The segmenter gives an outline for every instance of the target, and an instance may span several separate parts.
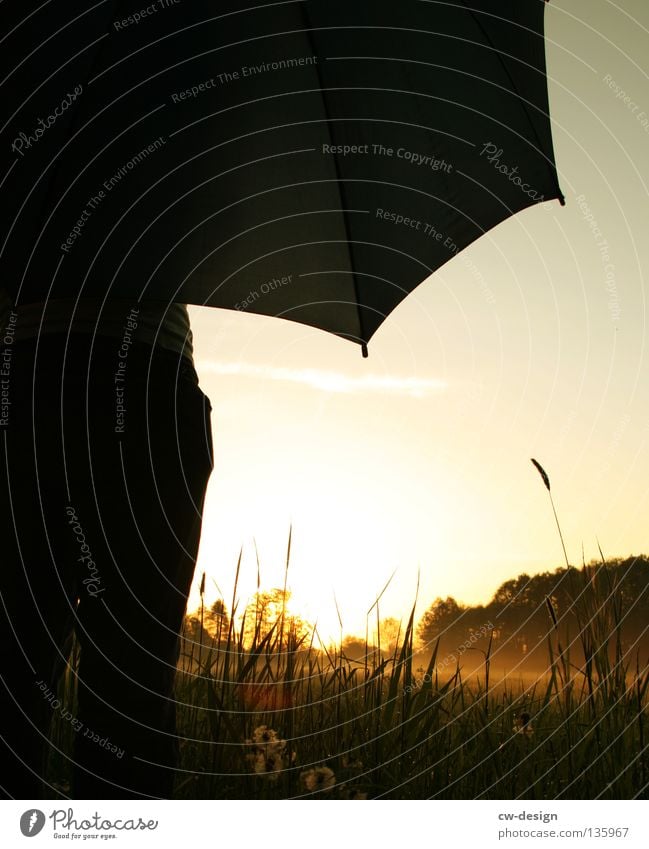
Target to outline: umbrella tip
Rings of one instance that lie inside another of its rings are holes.
[[[362,344],[361,342],[361,349],[363,358],[367,358],[368,356],[368,351],[367,344],[363,342]]]

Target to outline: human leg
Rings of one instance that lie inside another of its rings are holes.
[[[142,353],[128,363],[124,431],[117,433],[110,384],[110,362],[99,365],[92,377],[88,417],[88,439],[73,463],[79,474],[71,479],[71,499],[84,507],[78,518],[87,530],[94,565],[81,592],[77,630],[82,647],[79,679],[79,717],[85,729],[75,737],[74,795],[78,798],[170,797],[172,791],[176,753],[174,681],[178,652],[178,640],[196,561],[205,491],[212,467],[209,402],[195,383],[195,375],[185,365],[176,378],[174,358],[155,356],[151,369]]]

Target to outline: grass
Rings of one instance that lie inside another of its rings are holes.
[[[621,635],[614,591],[605,595],[588,571],[575,570],[573,579],[583,623],[579,636],[564,647],[549,615],[547,674],[529,684],[489,681],[495,644],[489,639],[480,670],[468,680],[459,666],[442,678],[436,674],[437,645],[424,674],[413,672],[413,615],[397,647],[387,656],[368,650],[366,663],[347,658],[342,645],[332,649],[304,644],[280,618],[269,632],[247,644],[233,627],[222,641],[205,632],[203,641],[184,641],[185,665],[178,678],[179,728],[182,739],[177,796],[191,798],[283,798],[313,794],[303,778],[307,771],[324,765],[336,775],[336,786],[315,792],[322,797],[421,798],[473,799],[648,798],[645,721],[649,670],[619,651]],[[280,769],[251,771],[245,743],[261,725],[274,730],[287,745]],[[570,659],[578,644],[585,652],[586,664],[578,669]]]
[[[439,642],[430,648],[427,669],[416,668],[414,605],[404,630],[390,651],[385,651],[378,628],[377,646],[367,643],[361,660],[346,656],[344,643],[330,648],[319,643],[316,631],[305,631],[280,608],[270,623],[254,610],[240,620],[224,620],[207,630],[202,609],[197,633],[184,633],[176,687],[180,757],[175,797],[233,799],[308,797],[328,798],[453,799],[625,799],[649,797],[649,773],[646,720],[649,667],[635,644],[623,650],[623,619],[619,589],[603,560],[598,567],[571,568],[566,555],[571,604],[578,626],[576,635],[567,638],[552,603],[548,598],[547,670],[529,683],[509,677],[494,682],[491,670],[501,648],[491,632],[477,647],[480,664],[469,676],[460,663],[451,670],[438,658]],[[53,733],[57,745],[67,747],[66,723],[56,722]],[[66,675],[61,697],[72,705],[74,675]],[[534,461],[549,492],[551,484],[541,466]]]

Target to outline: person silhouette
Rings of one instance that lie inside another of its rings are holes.
[[[192,337],[186,305],[147,302],[64,300],[14,306],[5,292],[0,297],[0,453],[0,513],[2,517],[0,587],[0,787],[4,798],[41,798],[48,754],[54,774],[71,767],[72,786],[45,786],[46,797],[58,794],[75,798],[170,798],[179,746],[175,725],[174,679],[179,650],[179,636],[196,561],[206,487],[213,468],[211,404],[199,386],[192,355]],[[60,745],[48,741],[48,730],[54,715],[73,741],[72,763],[66,765]],[[76,703],[65,702],[58,688],[63,670],[76,691]],[[79,646],[79,665],[67,663],[73,632]]]

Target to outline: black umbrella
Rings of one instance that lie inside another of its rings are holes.
[[[180,301],[283,317],[321,328],[365,345],[385,318],[409,292],[462,249],[509,216],[541,200],[563,199],[557,180],[549,119],[543,31],[545,0],[286,0],[258,3],[165,0],[85,3],[75,0],[52,0],[32,9],[10,0],[0,6],[3,31],[2,74],[1,277],[18,303],[74,296]]]

